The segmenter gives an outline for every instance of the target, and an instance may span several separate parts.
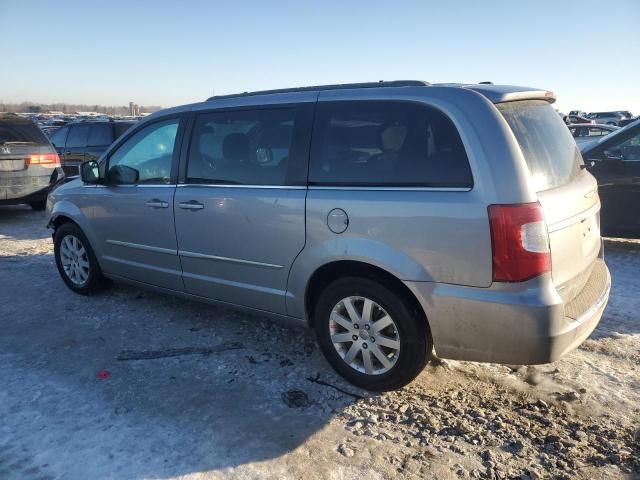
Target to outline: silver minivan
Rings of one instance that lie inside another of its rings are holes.
[[[433,351],[441,358],[514,364],[551,363],[583,342],[595,328],[608,301],[611,279],[603,258],[603,244],[599,230],[600,203],[595,180],[586,170],[573,138],[553,108],[554,93],[538,89],[492,85],[430,84],[414,80],[287,89],[214,97],[204,102],[161,111],[146,118],[123,136],[97,161],[83,163],[80,178],[51,192],[48,205],[58,271],[69,288],[83,295],[97,292],[107,278],[203,301],[221,303],[314,327],[319,345],[334,369],[354,384],[372,390],[394,389],[409,383],[423,368]]]

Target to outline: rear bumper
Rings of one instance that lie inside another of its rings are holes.
[[[603,260],[599,259],[591,279],[581,294],[569,304],[565,305],[555,289],[549,275],[544,275],[523,283],[513,284],[495,284],[489,288],[477,288],[438,284],[426,282],[405,282],[422,304],[429,322],[436,352],[440,357],[461,360],[513,364],[541,364],[553,362],[580,345],[597,326],[608,301],[611,285],[611,276]],[[582,306],[577,316],[574,302],[578,302]]]
[[[64,181],[64,174],[61,168],[55,168],[48,179],[48,183],[40,182],[41,176],[35,176],[13,177],[16,184],[10,185],[4,185],[0,184],[0,205],[7,205],[38,202],[45,199],[50,192]],[[44,177],[45,181],[47,177]]]

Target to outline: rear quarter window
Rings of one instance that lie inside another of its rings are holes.
[[[88,146],[107,146],[111,144],[113,140],[113,128],[112,124],[108,123],[97,123],[90,126],[90,128],[87,143]]]
[[[89,130],[89,124],[79,124],[77,125],[72,125],[69,132],[66,143],[66,148],[85,148],[87,145],[87,141]]]
[[[466,153],[457,129],[449,118],[441,111],[429,106],[410,102],[386,101],[346,101],[342,102],[320,102],[317,107],[313,138],[309,177],[309,185],[332,186],[412,187],[456,187],[469,188],[474,185]]]
[[[562,120],[548,102],[540,100],[501,103],[496,105],[511,129],[520,147],[530,173],[530,182],[535,191],[541,191],[565,185],[580,175],[583,162],[580,152],[571,133]]]

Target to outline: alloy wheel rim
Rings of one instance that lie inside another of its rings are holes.
[[[331,340],[334,347],[344,362],[356,371],[370,375],[381,375],[392,369],[398,360],[401,344],[397,325],[385,309],[373,300],[360,296],[350,296],[339,301],[331,311],[329,325]]]
[[[62,240],[60,247],[60,257],[62,266],[66,276],[75,286],[83,286],[88,280],[90,272],[90,265],[87,252],[81,241],[75,235],[66,235]]]

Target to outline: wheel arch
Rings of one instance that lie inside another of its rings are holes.
[[[65,214],[60,214],[51,218],[48,225],[53,231],[54,236],[56,230],[65,223],[72,223],[81,228],[75,220],[71,217]]]
[[[316,269],[310,277],[305,289],[304,300],[304,305],[307,322],[310,327],[314,327],[314,308],[320,294],[325,286],[337,279],[349,276],[358,276],[378,281],[398,294],[410,305],[411,310],[419,316],[430,334],[429,323],[423,308],[415,295],[399,278],[383,268],[364,262],[353,260],[337,260],[323,265]]]
[[[102,253],[100,246],[87,218],[82,210],[77,206],[71,202],[67,201],[60,201],[55,203],[47,224],[47,227],[53,230],[54,236],[56,230],[65,223],[73,223],[82,231],[87,238],[99,263]]]

